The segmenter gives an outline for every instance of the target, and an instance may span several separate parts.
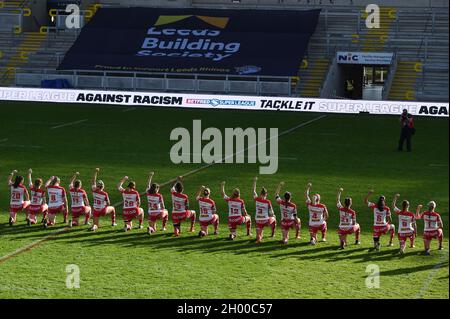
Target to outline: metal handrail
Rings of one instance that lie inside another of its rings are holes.
[[[393,59],[388,72],[387,78],[382,89],[382,99],[386,101],[390,92],[395,74],[397,70],[398,58],[397,60],[397,55],[394,51]]]
[[[17,68],[15,73],[36,73],[62,75],[84,75],[89,76],[126,75],[132,75],[136,77],[140,76],[145,77],[183,77],[193,78],[197,77],[212,78],[219,78],[227,80],[231,78],[247,79],[251,79],[250,82],[257,81],[261,81],[273,79],[286,82],[290,82],[290,76],[279,76],[241,75],[219,74],[180,73],[149,72],[135,71],[107,71],[85,70],[59,70],[40,68]]]

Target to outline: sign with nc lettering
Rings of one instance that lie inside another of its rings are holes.
[[[352,64],[375,65],[391,65],[393,57],[393,53],[387,52],[354,52],[338,51],[336,54],[337,63],[342,64]]]

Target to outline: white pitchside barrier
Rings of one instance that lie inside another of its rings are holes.
[[[366,113],[378,115],[398,115],[406,108],[413,116],[449,117],[449,103],[394,101],[377,101],[307,98],[294,98],[254,96],[213,95],[201,94],[188,94],[145,92],[105,91],[69,89],[12,88],[6,88],[0,87],[0,101],[17,101],[63,103],[102,104],[126,106],[137,106],[212,109],[226,109],[272,111],[312,112],[329,113],[340,113],[351,114]]]

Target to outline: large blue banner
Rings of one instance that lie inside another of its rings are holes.
[[[183,73],[206,73],[210,74],[292,76],[296,75],[310,38],[314,32],[318,21],[320,10],[290,11],[195,9],[131,8],[101,8],[85,27],[59,67],[60,70],[86,70]]]

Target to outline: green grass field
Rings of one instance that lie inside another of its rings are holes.
[[[187,223],[183,224],[181,237],[173,238],[170,223],[167,232],[148,235],[144,229],[124,233],[120,227],[112,228],[105,217],[99,231],[91,234],[86,226],[66,230],[34,247],[0,263],[0,298],[431,298],[449,298],[448,239],[444,243],[444,250],[437,252],[437,241],[432,242],[432,256],[424,256],[422,239],[418,237],[415,249],[408,249],[403,257],[398,256],[398,239],[393,247],[386,247],[387,237],[381,238],[384,246],[380,252],[369,252],[372,242],[372,214],[362,201],[369,188],[374,188],[376,195],[385,194],[390,202],[393,195],[398,192],[414,206],[435,200],[444,222],[444,236],[448,236],[448,119],[417,118],[412,153],[400,153],[395,150],[399,131],[397,117],[357,115],[329,115],[324,118],[281,137],[279,141],[279,169],[276,175],[260,175],[258,185],[267,187],[272,195],[278,182],[283,180],[298,206],[303,224],[301,240],[291,239],[288,245],[279,244],[282,232],[278,229],[274,239],[266,237],[261,245],[254,245],[255,237],[247,238],[242,227],[236,241],[227,241],[225,205],[219,194],[219,182],[226,179],[228,192],[238,185],[253,217],[254,204],[251,200],[251,179],[258,174],[258,164],[223,164],[213,166],[185,178],[185,187],[193,209],[199,209],[192,197],[201,184],[210,186],[222,219],[219,235],[200,239],[187,232]],[[148,171],[155,170],[155,181],[162,183],[199,167],[204,164],[172,165],[168,154],[174,142],[169,140],[170,131],[176,127],[191,128],[193,119],[201,119],[203,127],[278,127],[281,132],[319,116],[319,114],[230,111],[218,110],[185,110],[154,108],[135,109],[125,113],[122,107],[95,106],[39,105],[0,102],[0,233],[0,258],[28,245],[65,226],[60,222],[55,228],[44,229],[40,226],[26,227],[23,213],[14,227],[7,226],[9,197],[6,181],[8,173],[15,168],[24,175],[31,166],[36,177],[60,176],[65,187],[74,171],[79,171],[87,189],[93,168],[99,167],[113,203],[120,201],[120,194],[114,188],[120,177],[127,175],[135,180],[140,191],[144,190]],[[362,230],[362,244],[338,252],[337,213],[335,208],[335,193],[339,186],[345,187],[345,195],[352,196]],[[313,191],[321,194],[330,211],[328,242],[313,247],[308,245],[307,218],[303,195],[305,184],[313,182]],[[80,289],[66,289],[66,269],[68,263],[80,266],[81,285]],[[366,287],[366,266],[376,264],[380,270],[380,289]],[[61,124],[88,119],[78,124],[54,129],[50,128]],[[166,186],[162,191],[169,204],[169,190]],[[424,222],[418,221],[420,235]]]

